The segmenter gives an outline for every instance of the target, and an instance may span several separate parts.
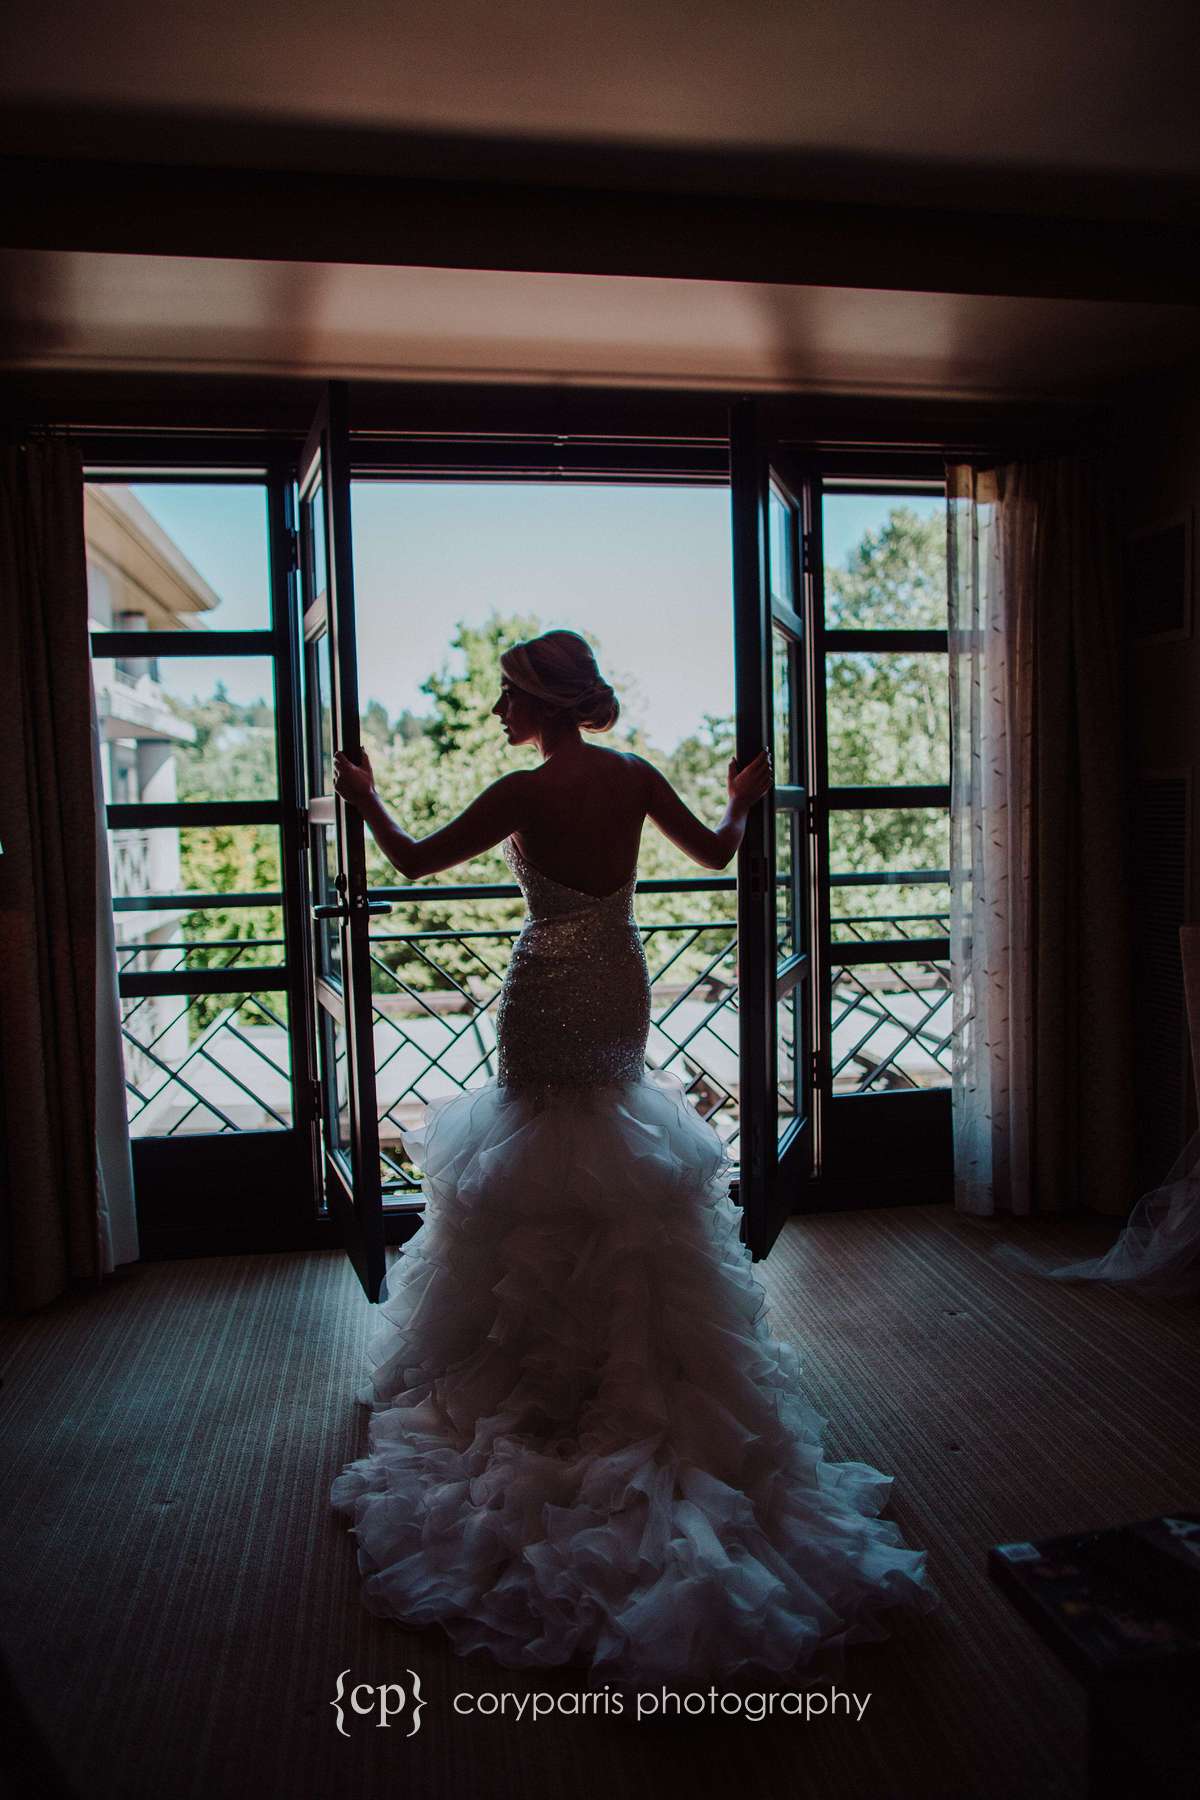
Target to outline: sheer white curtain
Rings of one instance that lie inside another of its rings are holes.
[[[953,1110],[956,1206],[972,1214],[1092,1211],[1123,1215],[1133,1199],[1132,1006],[1128,855],[1130,805],[1125,737],[1116,511],[1102,460],[1083,454],[981,468],[955,462],[947,465],[951,775],[951,955],[955,973]]]
[[[947,469],[950,685],[952,728],[951,809],[951,961],[954,972],[953,1027],[955,1046],[952,1094],[956,1207],[970,1214],[1031,1211],[1031,1129],[1033,1114],[1033,791],[1034,769],[1031,575],[1036,516],[1032,505],[1011,494],[1001,507],[1006,472],[953,464]]]
[[[99,725],[93,685],[92,698],[92,770],[95,811],[97,932],[96,985],[96,1157],[101,1273],[109,1273],[119,1264],[138,1261],[140,1254],[124,1076],[109,854],[107,849],[106,808]]]

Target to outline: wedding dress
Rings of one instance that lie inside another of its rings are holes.
[[[1049,1263],[1014,1244],[997,1245],[990,1251],[993,1258],[1018,1271],[1068,1283],[1103,1282],[1127,1291],[1162,1298],[1200,1298],[1200,1131],[1190,1139],[1160,1183],[1139,1198],[1110,1249],[1097,1257],[1065,1263]]]
[[[885,1639],[884,1611],[930,1612],[938,1603],[921,1551],[904,1546],[898,1526],[879,1517],[893,1478],[861,1462],[827,1463],[821,1454],[822,1419],[802,1394],[796,1350],[767,1335],[764,1296],[726,1187],[730,1163],[719,1135],[691,1106],[679,1077],[645,1068],[650,1011],[648,969],[632,908],[636,876],[603,898],[567,886],[531,867],[511,837],[503,849],[528,905],[497,1006],[498,1076],[484,1085],[432,1101],[403,1142],[423,1176],[426,1219],[393,1266],[368,1355],[369,1450],[333,1482],[331,1504],[352,1519],[366,1608],[414,1627],[440,1623],[460,1653],[483,1649],[504,1666],[579,1665],[633,1681],[730,1677],[743,1670],[788,1671],[857,1641]]]

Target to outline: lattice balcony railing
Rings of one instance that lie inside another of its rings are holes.
[[[844,963],[835,969],[832,990],[832,1070],[834,1094],[947,1086],[952,1074],[952,983],[950,962],[938,957],[918,956],[909,962],[899,953],[892,962]],[[949,936],[950,922],[945,912],[864,915],[835,921],[839,942],[878,943],[871,926],[887,928],[887,942]]]
[[[286,995],[255,991],[255,965],[282,963],[283,940],[276,937],[157,941],[150,935],[118,946],[122,971],[186,976],[190,968],[245,970],[245,991],[122,999],[131,1127],[136,1135],[280,1128],[291,1124],[291,1074]],[[417,1188],[416,1174],[405,1156],[400,1132],[418,1121],[424,1103],[441,1094],[464,1091],[496,1073],[495,1008],[520,920],[497,925],[389,931],[390,918],[371,939],[375,1058],[384,1184],[397,1200]],[[949,936],[945,912],[897,913],[833,919],[833,1083],[835,1094],[947,1085],[952,1067],[950,966],[946,956],[929,954]],[[639,923],[651,975],[652,1017],[647,1064],[676,1072],[701,1115],[710,1120],[736,1163],[739,1129],[736,921],[730,893],[715,916]],[[447,894],[483,903],[517,895],[517,888],[498,884],[462,889],[380,890],[419,907]],[[698,895],[731,882],[647,882],[654,892],[697,894],[696,915],[704,911]]]
[[[165,1136],[287,1128],[292,1124],[292,1086],[285,997],[279,993],[220,994],[215,1015],[199,1022],[199,1030],[191,1030],[199,1009],[213,996],[142,996],[121,999],[128,1117],[132,1136]]]

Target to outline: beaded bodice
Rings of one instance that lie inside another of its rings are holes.
[[[525,896],[531,920],[546,917],[562,917],[573,911],[600,908],[619,910],[623,918],[632,918],[632,900],[636,885],[636,869],[617,890],[607,896],[597,896],[566,885],[543,873],[528,862],[517,844],[515,837],[510,836],[503,841],[502,852]]]
[[[645,956],[633,911],[636,871],[613,893],[600,897],[562,884],[530,865],[512,837],[505,839],[501,850],[524,894],[529,914],[515,943],[497,1008],[499,1080],[503,1085],[535,1088],[594,1086],[642,1077],[649,1023],[649,981]]]

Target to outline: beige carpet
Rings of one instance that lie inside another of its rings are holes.
[[[1084,1707],[1080,1690],[986,1576],[989,1544],[1132,1519],[1200,1503],[1200,1306],[1035,1283],[988,1261],[999,1230],[932,1206],[793,1220],[764,1268],[773,1331],[801,1349],[813,1401],[829,1418],[830,1453],[865,1460],[896,1475],[893,1514],[909,1542],[926,1547],[945,1606],[887,1642],[853,1651],[840,1686],[871,1697],[863,1718],[658,1721],[557,1715],[536,1721],[456,1716],[454,1695],[572,1690],[578,1679],[526,1677],[450,1654],[440,1633],[411,1633],[362,1609],[352,1538],[326,1502],[330,1479],[364,1447],[365,1415],[352,1400],[371,1315],[346,1259],[328,1252],[137,1265],[113,1278],[97,1298],[71,1299],[0,1329],[2,1440],[1,1644],[12,1680],[8,1725],[24,1707],[81,1797],[317,1800],[572,1795],[574,1800],[655,1793],[667,1785],[692,1795],[883,1800],[1083,1794]],[[417,1734],[355,1718],[341,1737],[331,1705],[339,1671],[373,1685],[418,1671],[427,1701]],[[1012,1230],[1023,1244],[1091,1252],[1109,1241],[1113,1226],[1056,1223]],[[32,1777],[12,1792],[51,1792]]]

